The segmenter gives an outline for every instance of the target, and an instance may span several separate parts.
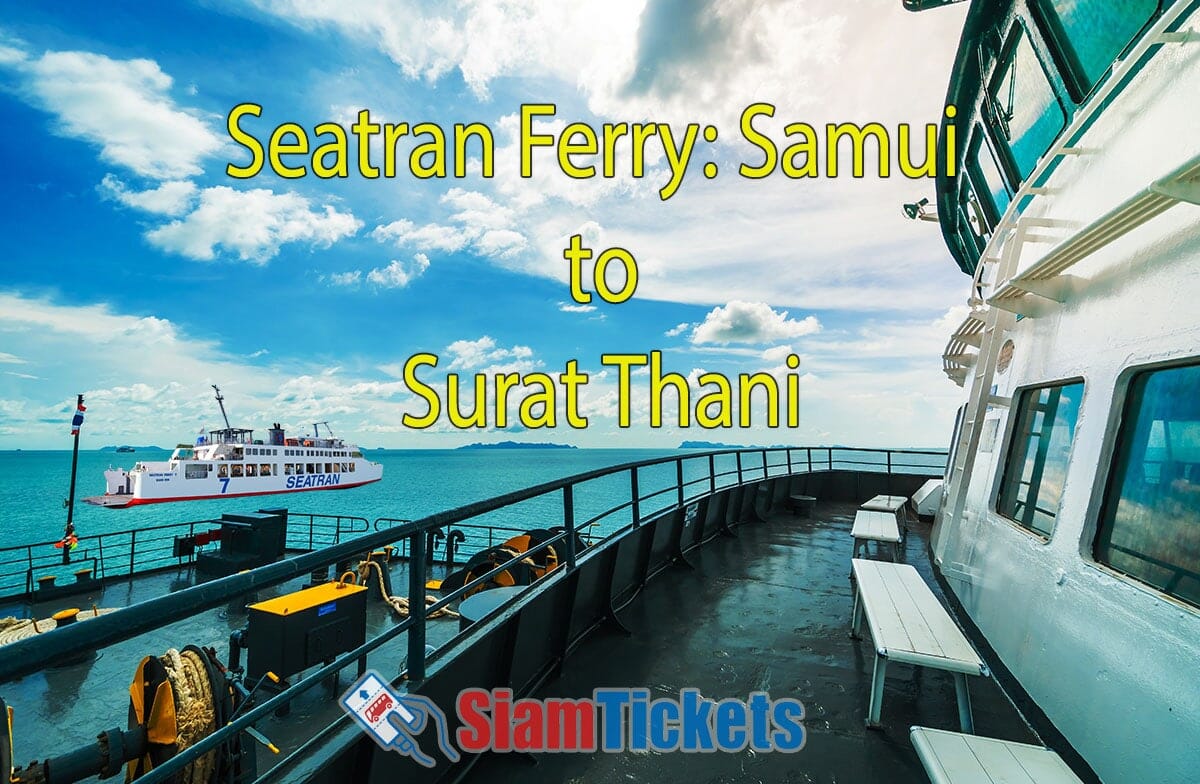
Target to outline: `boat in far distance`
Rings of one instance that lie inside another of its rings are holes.
[[[360,448],[333,436],[327,423],[314,423],[312,436],[289,438],[278,422],[268,428],[266,441],[254,439],[254,430],[230,426],[219,389],[213,385],[226,427],[202,433],[193,445],[178,444],[167,461],[138,461],[131,469],[111,468],[105,471],[106,489],[104,494],[83,499],[86,503],[111,508],[122,508],[143,504],[263,495],[315,490],[347,489],[379,481],[382,477],[382,466],[364,458]],[[133,447],[119,447],[117,452],[133,452]],[[320,425],[325,425],[326,435],[320,436]]]
[[[134,447],[126,445],[121,445],[123,446],[118,446],[115,450],[115,452],[120,453],[132,453],[136,451]]]

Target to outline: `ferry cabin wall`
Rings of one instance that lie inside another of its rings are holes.
[[[1156,217],[1077,263],[1069,272],[1075,281],[1062,303],[1052,302],[990,338],[998,345],[1011,338],[1015,347],[1009,370],[996,374],[994,396],[1012,399],[1011,406],[994,405],[975,426],[983,429],[962,519],[940,521],[935,555],[942,573],[1005,665],[1104,781],[1141,781],[1152,770],[1156,780],[1192,780],[1200,765],[1200,700],[1189,674],[1200,659],[1200,609],[1104,562],[1095,551],[1115,459],[1130,423],[1126,413],[1133,378],[1149,369],[1200,362],[1200,328],[1194,304],[1200,300],[1200,213],[1184,203]],[[1200,154],[1200,136],[1177,132],[1190,124],[1200,74],[1194,46],[1163,46],[1073,145],[1090,154],[1063,157],[1033,199],[1024,200],[1021,218],[1053,221],[1048,242],[1027,242],[1018,248],[1018,274],[1069,235],[1101,217],[1154,181]],[[1003,476],[1017,433],[1017,406],[1023,389],[1070,381],[1083,382],[1077,422],[1068,449],[1058,511],[1044,534],[1019,525],[996,509]],[[983,267],[983,292],[995,290],[996,263]],[[1200,16],[1195,10],[1178,24],[1194,28]],[[1119,717],[1096,733],[1098,717]],[[1193,501],[1192,521],[1200,517]]]

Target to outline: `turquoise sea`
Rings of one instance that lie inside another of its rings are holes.
[[[162,461],[170,457],[167,450],[139,449],[133,454],[88,449],[80,451],[74,518],[77,535],[82,538],[151,527],[216,519],[223,513],[250,512],[265,508],[286,507],[290,512],[361,517],[371,525],[381,518],[411,520],[541,483],[615,465],[661,457],[682,457],[688,496],[708,490],[708,458],[697,450],[587,449],[367,450],[366,457],[383,465],[382,481],[349,490],[310,491],[253,497],[153,504],[117,510],[84,504],[81,498],[104,493],[103,471],[110,466],[131,467],[135,461]],[[63,533],[72,453],[65,451],[0,451],[0,549],[59,540]],[[470,520],[471,524],[524,530],[562,525],[562,494],[555,491]],[[582,483],[574,488],[575,521],[580,527],[630,498],[630,473],[623,472]],[[676,497],[676,469],[674,461],[637,470],[642,518],[672,504]],[[887,456],[882,452],[813,448],[814,466],[886,471]],[[945,455],[893,455],[893,471],[940,474]],[[608,534],[631,521],[629,507],[600,518],[589,531],[592,536]],[[736,482],[737,457],[729,453],[715,457],[718,487]],[[785,473],[787,455],[781,450],[770,453],[769,475]],[[746,479],[763,475],[760,455],[745,456]],[[290,524],[289,542],[305,537],[307,519]],[[792,449],[792,459],[802,466],[807,450]],[[468,544],[474,545],[478,532],[468,532]]]
[[[140,449],[131,455],[109,451],[80,450],[74,518],[77,532],[81,536],[219,517],[222,512],[246,512],[268,507],[285,507],[294,512],[351,515],[373,521],[382,517],[413,519],[543,482],[607,466],[661,456],[696,454],[690,451],[598,449],[431,450],[370,450],[364,455],[384,466],[382,482],[343,491],[318,491],[246,498],[156,504],[123,509],[96,508],[81,502],[82,497],[104,493],[103,471],[111,465],[128,467],[138,460],[166,460],[169,451]],[[63,529],[70,474],[71,452],[65,451],[0,451],[0,548],[59,539]],[[520,504],[486,522],[523,528],[561,524],[561,508],[557,498]],[[628,498],[628,473],[580,487],[576,500],[579,521],[613,505],[613,493]],[[640,471],[643,494],[675,483],[674,465]],[[688,479],[707,473],[705,459],[688,461]],[[615,527],[620,520],[611,520],[605,528]]]

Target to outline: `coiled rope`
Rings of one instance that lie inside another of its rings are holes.
[[[410,603],[408,598],[392,596],[388,593],[384,584],[381,564],[373,560],[369,559],[359,562],[358,571],[360,582],[364,584],[372,569],[376,572],[376,578],[382,598],[387,603],[402,617],[407,617],[410,613]],[[430,614],[428,618],[458,618],[460,614],[446,607],[442,607]],[[439,598],[429,595],[425,595],[425,603],[427,607],[437,602]]]
[[[34,619],[21,619],[11,616],[0,618],[0,647],[32,636],[50,631],[58,627],[58,622],[52,618],[38,620]],[[77,622],[88,620],[95,617],[113,612],[120,608],[112,608],[100,609],[94,608],[90,610],[81,611],[76,618]]]
[[[207,667],[199,654],[192,650],[179,651],[171,648],[159,659],[166,670],[174,695],[177,727],[176,754],[197,743],[215,730],[216,720],[212,688]],[[212,777],[216,763],[216,749],[202,755],[181,771],[176,781],[180,784],[208,784]]]

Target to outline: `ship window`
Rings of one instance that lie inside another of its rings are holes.
[[[257,466],[254,464],[245,464],[245,477],[255,477],[257,474]]]
[[[228,466],[224,464],[220,464],[217,466],[218,472],[218,478],[228,478]]]
[[[1131,381],[1094,551],[1096,560],[1179,599],[1200,606],[1200,396],[1200,364],[1181,367],[1162,368],[1138,374]]]
[[[348,471],[350,472],[354,472],[355,470],[355,463],[352,462],[348,464]]]
[[[1065,126],[1066,117],[1025,30],[1019,25],[1014,28],[1007,61],[997,68],[993,84],[989,91],[990,115],[1001,138],[1006,141],[1019,179],[1023,181],[1033,170],[1040,158]]]
[[[293,475],[293,464],[289,463],[284,463],[284,475]]]
[[[295,466],[295,473],[299,475],[305,473],[304,469],[304,465],[297,463]]]
[[[990,147],[983,143],[983,134],[981,130],[975,137],[969,159],[969,170],[978,175],[974,178],[981,182],[982,188],[990,197],[993,216],[996,220],[1003,215],[1011,201],[1001,170]]]
[[[1158,9],[1159,0],[1043,0],[1040,7],[1047,26],[1077,83],[1078,98],[1082,98],[1106,73],[1114,61],[1145,26]]]
[[[261,464],[259,468],[259,475],[268,477],[272,475],[272,470],[270,464]]]
[[[1015,426],[998,496],[997,511],[1019,525],[1047,537],[1051,535],[1058,510],[1083,392],[1083,382],[1026,389],[1019,396]]]
[[[318,472],[314,467],[315,464],[306,464],[306,473],[313,474]]]
[[[334,469],[333,464],[329,463],[325,463],[325,473],[333,473]]]
[[[202,479],[206,478],[211,467],[206,464],[185,464],[185,479]]]
[[[243,476],[243,465],[239,463],[232,465],[231,470],[231,476],[235,478],[239,478]]]

